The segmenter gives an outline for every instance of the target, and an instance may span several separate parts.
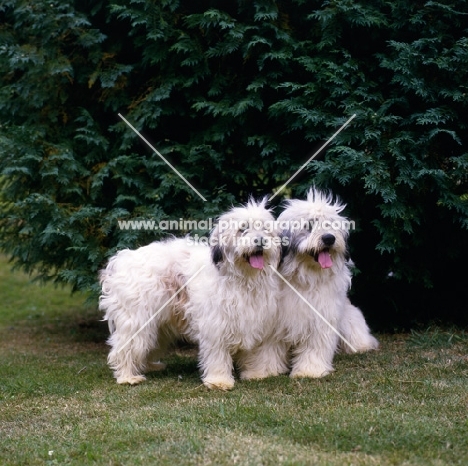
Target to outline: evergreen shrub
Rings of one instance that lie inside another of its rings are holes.
[[[468,258],[468,117],[467,106],[468,60],[467,10],[466,1],[304,0],[239,0],[231,2],[179,0],[49,1],[0,0],[0,160],[1,176],[0,247],[21,268],[47,280],[71,284],[74,290],[98,290],[97,273],[110,255],[125,247],[133,248],[167,236],[168,232],[120,230],[118,220],[208,219],[252,196],[272,195],[350,116],[357,114],[349,126],[274,199],[275,207],[285,196],[303,196],[310,185],[331,189],[348,204],[346,214],[356,221],[357,229],[350,237],[350,247],[356,266],[352,300],[361,306],[374,328],[402,328],[432,319],[465,322],[467,289],[464,268]],[[205,198],[205,202],[124,123],[119,113],[131,122]]]

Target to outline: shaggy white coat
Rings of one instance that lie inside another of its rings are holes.
[[[288,345],[291,356],[291,377],[322,377],[333,371],[333,356],[340,347],[345,352],[366,351],[378,348],[378,342],[371,334],[360,310],[351,304],[347,296],[351,283],[351,262],[347,257],[347,245],[348,229],[335,227],[343,224],[345,218],[340,215],[345,206],[331,196],[312,188],[308,193],[306,200],[288,200],[285,209],[278,218],[279,225],[283,224],[292,225],[304,220],[310,222],[310,227],[299,229],[292,228],[283,232],[289,243],[279,271],[298,293],[294,292],[290,287],[282,282],[279,300],[279,313],[281,320],[279,335]],[[313,306],[314,311],[307,303]]]
[[[112,257],[100,276],[102,291],[99,308],[105,312],[111,334],[108,342],[111,347],[108,362],[118,383],[137,384],[145,379],[143,372],[164,367],[159,360],[170,343],[181,338],[198,344],[202,381],[208,388],[231,389],[234,384],[234,362],[236,362],[242,379],[260,378],[287,372],[283,346],[270,340],[278,321],[276,300],[279,287],[279,279],[270,265],[276,269],[280,261],[281,249],[280,239],[277,232],[258,228],[259,222],[273,222],[273,216],[265,206],[266,200],[258,202],[252,200],[244,207],[234,208],[220,217],[210,237],[210,246],[197,243],[188,238],[156,242],[135,250],[123,250]]]

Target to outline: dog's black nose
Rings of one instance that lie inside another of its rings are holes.
[[[330,246],[334,244],[335,242],[335,236],[332,234],[323,234],[321,238],[323,243],[327,246]]]
[[[256,251],[260,251],[263,250],[265,244],[264,243],[264,238],[260,236],[253,238],[253,244],[255,247]]]

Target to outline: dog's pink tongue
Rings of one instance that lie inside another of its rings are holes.
[[[249,262],[252,267],[258,269],[263,269],[264,265],[264,262],[263,255],[259,254],[257,255],[253,255],[249,257]]]
[[[328,268],[332,267],[333,263],[329,252],[327,251],[324,251],[320,252],[318,257],[318,261],[322,268]]]

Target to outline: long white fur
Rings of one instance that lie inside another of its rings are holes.
[[[302,220],[310,220],[321,227],[313,229],[288,229],[282,233],[289,239],[289,245],[279,271],[306,301],[314,307],[333,328],[328,325],[292,290],[283,283],[279,296],[279,314],[281,318],[279,329],[280,336],[287,344],[292,355],[291,377],[322,377],[333,371],[333,357],[339,348],[346,352],[365,351],[378,348],[378,341],[371,335],[361,311],[350,303],[347,294],[351,284],[351,263],[347,258],[346,252],[348,231],[344,228],[336,229],[336,225],[344,223],[345,218],[340,215],[345,206],[331,195],[312,188],[308,192],[306,200],[288,200],[285,209],[278,218],[279,225],[284,224],[292,225]],[[324,242],[324,235],[331,235],[335,236],[335,243],[328,249],[333,262],[331,267],[323,269],[313,257],[327,246]],[[324,221],[330,221],[325,225],[331,228],[324,228]],[[352,348],[346,342],[351,343]]]
[[[243,379],[262,378],[288,371],[283,346],[270,339],[278,320],[276,299],[280,281],[270,266],[277,267],[281,257],[281,247],[277,231],[227,228],[223,230],[218,225],[253,220],[272,222],[274,218],[265,205],[267,200],[256,202],[252,200],[244,207],[234,208],[220,217],[210,237],[211,246],[195,243],[187,238],[156,242],[135,250],[123,250],[112,257],[100,276],[102,289],[99,308],[104,311],[111,333],[108,343],[112,347],[107,359],[118,383],[135,384],[144,381],[144,371],[165,367],[158,361],[170,343],[180,338],[199,344],[199,363],[203,382],[208,388],[231,389],[234,384],[233,368],[236,361]],[[246,258],[255,250],[255,246],[242,244],[237,241],[240,237],[272,240],[270,247],[263,250],[264,266],[261,270],[251,266]],[[169,304],[160,309],[183,285],[187,286]]]

